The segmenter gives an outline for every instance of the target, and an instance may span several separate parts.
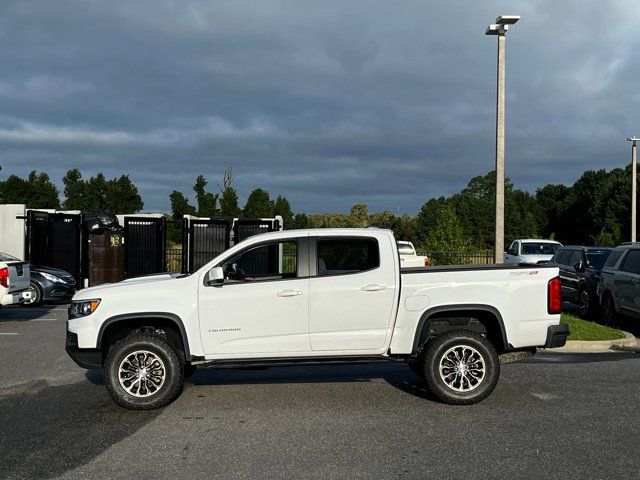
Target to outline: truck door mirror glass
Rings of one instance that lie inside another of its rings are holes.
[[[210,286],[222,285],[224,282],[224,273],[222,267],[214,267],[207,272],[206,283]]]

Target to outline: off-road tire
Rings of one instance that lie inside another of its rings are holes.
[[[175,350],[160,336],[153,334],[136,332],[117,342],[110,348],[103,367],[104,383],[109,394],[117,405],[128,409],[137,410],[149,410],[162,407],[173,401],[181,391],[183,384],[183,364]],[[118,371],[121,363],[127,356],[136,351],[145,351],[150,352],[160,358],[165,367],[164,382],[157,392],[149,396],[143,397],[138,397],[127,392],[120,383]]]
[[[497,384],[500,373],[500,365],[497,353],[492,343],[480,334],[466,330],[458,330],[449,332],[432,339],[426,346],[423,357],[424,377],[430,391],[437,399],[445,403],[455,405],[468,405],[478,403],[487,397],[494,389]],[[459,391],[445,383],[441,374],[441,362],[446,353],[457,347],[469,347],[473,349],[480,355],[484,368],[484,375],[474,388],[468,391]]]

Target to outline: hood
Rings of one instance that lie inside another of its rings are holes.
[[[546,262],[550,261],[553,257],[553,255],[520,255],[519,257],[520,263],[531,264],[537,264],[540,262]]]
[[[100,297],[103,292],[108,294],[120,289],[129,289],[133,286],[146,284],[171,281],[184,275],[179,273],[163,273],[131,278],[119,282],[103,284],[98,286],[87,288],[80,291],[74,295],[73,300],[82,300]]]

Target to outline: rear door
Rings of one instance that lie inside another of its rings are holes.
[[[393,320],[397,298],[398,254],[388,235],[370,236],[310,237],[310,265],[311,275],[309,285],[309,332],[312,351],[339,351],[350,350],[365,353],[374,353],[384,349]]]
[[[616,274],[615,283],[619,293],[620,306],[621,310],[627,313],[631,313],[637,315],[640,311],[640,250],[636,249],[631,249],[624,259],[620,269]]]

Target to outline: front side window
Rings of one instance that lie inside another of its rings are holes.
[[[346,238],[342,239],[319,239],[317,243],[317,271],[319,276],[347,274],[357,273],[376,268],[380,265],[379,250],[377,239],[369,238]]]
[[[297,256],[298,246],[296,241],[287,241],[285,242],[276,242],[255,247],[243,252],[222,264],[226,282],[244,282],[287,279],[297,277]]]
[[[574,250],[571,257],[569,261],[569,266],[574,266],[578,263],[582,261],[582,251],[576,250]]]

